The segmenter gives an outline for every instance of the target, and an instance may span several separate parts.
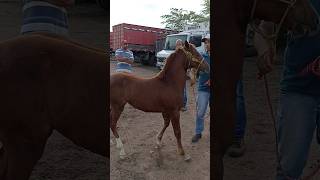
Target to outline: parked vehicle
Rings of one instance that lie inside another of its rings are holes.
[[[121,47],[123,40],[126,40],[128,43],[128,49],[133,52],[135,61],[147,65],[155,65],[156,63],[155,53],[157,52],[157,49],[162,48],[161,45],[163,40],[162,39],[166,37],[166,35],[171,33],[175,33],[178,31],[173,31],[165,29],[156,28],[137,25],[123,23],[116,25],[112,26],[113,32],[110,33],[110,46],[113,52],[114,51]]]
[[[205,51],[204,47],[204,43],[201,42],[202,38],[207,34],[210,33],[209,30],[209,23],[207,22],[204,23],[192,25],[186,25],[184,29],[185,29],[185,31],[175,34],[167,35],[164,46],[163,50],[157,53],[156,58],[157,56],[157,62],[156,66],[160,69],[162,69],[163,68],[165,64],[165,60],[170,54],[174,52],[176,44],[176,39],[180,39],[183,41],[187,41],[195,45],[197,50],[201,53]]]

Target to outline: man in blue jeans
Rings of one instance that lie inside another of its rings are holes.
[[[246,124],[247,117],[246,116],[245,102],[243,94],[243,84],[242,80],[239,80],[237,84],[236,93],[236,125],[235,130],[234,141],[232,145],[229,149],[228,151],[228,155],[231,157],[238,157],[243,156],[244,153],[246,148],[244,143],[244,139]]]
[[[197,105],[197,112],[196,123],[195,134],[192,139],[192,142],[198,142],[202,135],[202,132],[204,128],[204,117],[206,112],[210,97],[210,74],[203,72],[199,72],[198,90]],[[229,152],[229,155],[235,157],[242,156],[245,150],[244,142],[243,140],[245,131],[246,121],[246,115],[244,99],[243,94],[243,85],[241,79],[237,85],[237,118],[236,122],[235,138],[234,136],[235,141]],[[202,40],[205,44],[206,52],[203,57],[206,62],[210,64],[210,35],[208,35]]]
[[[312,35],[305,35],[298,37],[294,33],[289,34],[287,45],[285,52],[283,74],[280,86],[280,97],[277,121],[278,151],[280,165],[278,164],[276,179],[278,180],[295,179],[301,178],[302,173],[307,161],[314,132],[317,126],[319,127],[320,119],[320,79],[311,73],[303,76],[298,75],[305,66],[313,61],[320,56],[320,31]],[[320,0],[310,0],[310,1],[319,15],[320,12]],[[273,26],[269,22],[268,26]],[[264,22],[266,27],[267,22]],[[263,29],[261,24],[260,27]]]
[[[195,134],[192,139],[192,142],[196,142],[201,138],[203,129],[204,129],[204,119],[207,108],[209,103],[210,95],[210,74],[205,72],[200,71],[199,74],[198,87],[197,106],[196,123]],[[207,34],[202,40],[203,43],[204,41],[206,52],[202,55],[206,63],[210,64],[210,34]]]

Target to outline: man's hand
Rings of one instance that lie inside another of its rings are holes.
[[[210,78],[205,84],[208,86],[212,85],[210,83]]]
[[[195,75],[196,72],[194,71],[197,71],[193,68],[191,68],[189,72],[190,82],[190,86],[193,86],[196,82],[196,73]]]
[[[266,74],[272,71],[272,64],[274,63],[275,59],[275,50],[274,43],[270,40],[263,38],[259,33],[255,33],[254,40],[254,46],[256,49],[258,53],[257,64],[259,72],[258,75],[258,79],[260,79]],[[262,21],[262,22],[259,27],[263,33],[267,35],[271,35],[273,32],[273,28],[274,24],[269,22]]]

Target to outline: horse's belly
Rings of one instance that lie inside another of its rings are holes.
[[[135,108],[145,112],[161,112],[163,111],[163,107],[162,106],[158,104],[153,102],[149,102],[145,101],[146,102],[137,103],[139,102],[129,102],[129,104],[133,106]]]
[[[129,101],[129,104],[133,106],[135,108],[141,110],[145,112],[161,112],[174,110],[179,109],[182,107],[183,104],[182,97],[181,100],[176,98],[160,98],[159,96],[155,96],[153,97],[146,97]]]

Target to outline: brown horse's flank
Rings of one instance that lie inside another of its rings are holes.
[[[76,144],[103,156],[109,156],[106,142],[107,138],[106,101],[107,97],[106,93],[107,85],[107,56],[101,52],[97,52],[91,48],[81,47],[80,43],[72,43],[61,38],[46,37],[45,35],[23,35],[0,43],[0,81],[3,88],[0,88],[0,93],[1,105],[0,112],[1,116],[0,123],[0,140],[4,145],[0,153],[0,179],[5,180],[27,180],[36,162],[41,158],[47,139],[51,134],[53,130],[56,130]]]

